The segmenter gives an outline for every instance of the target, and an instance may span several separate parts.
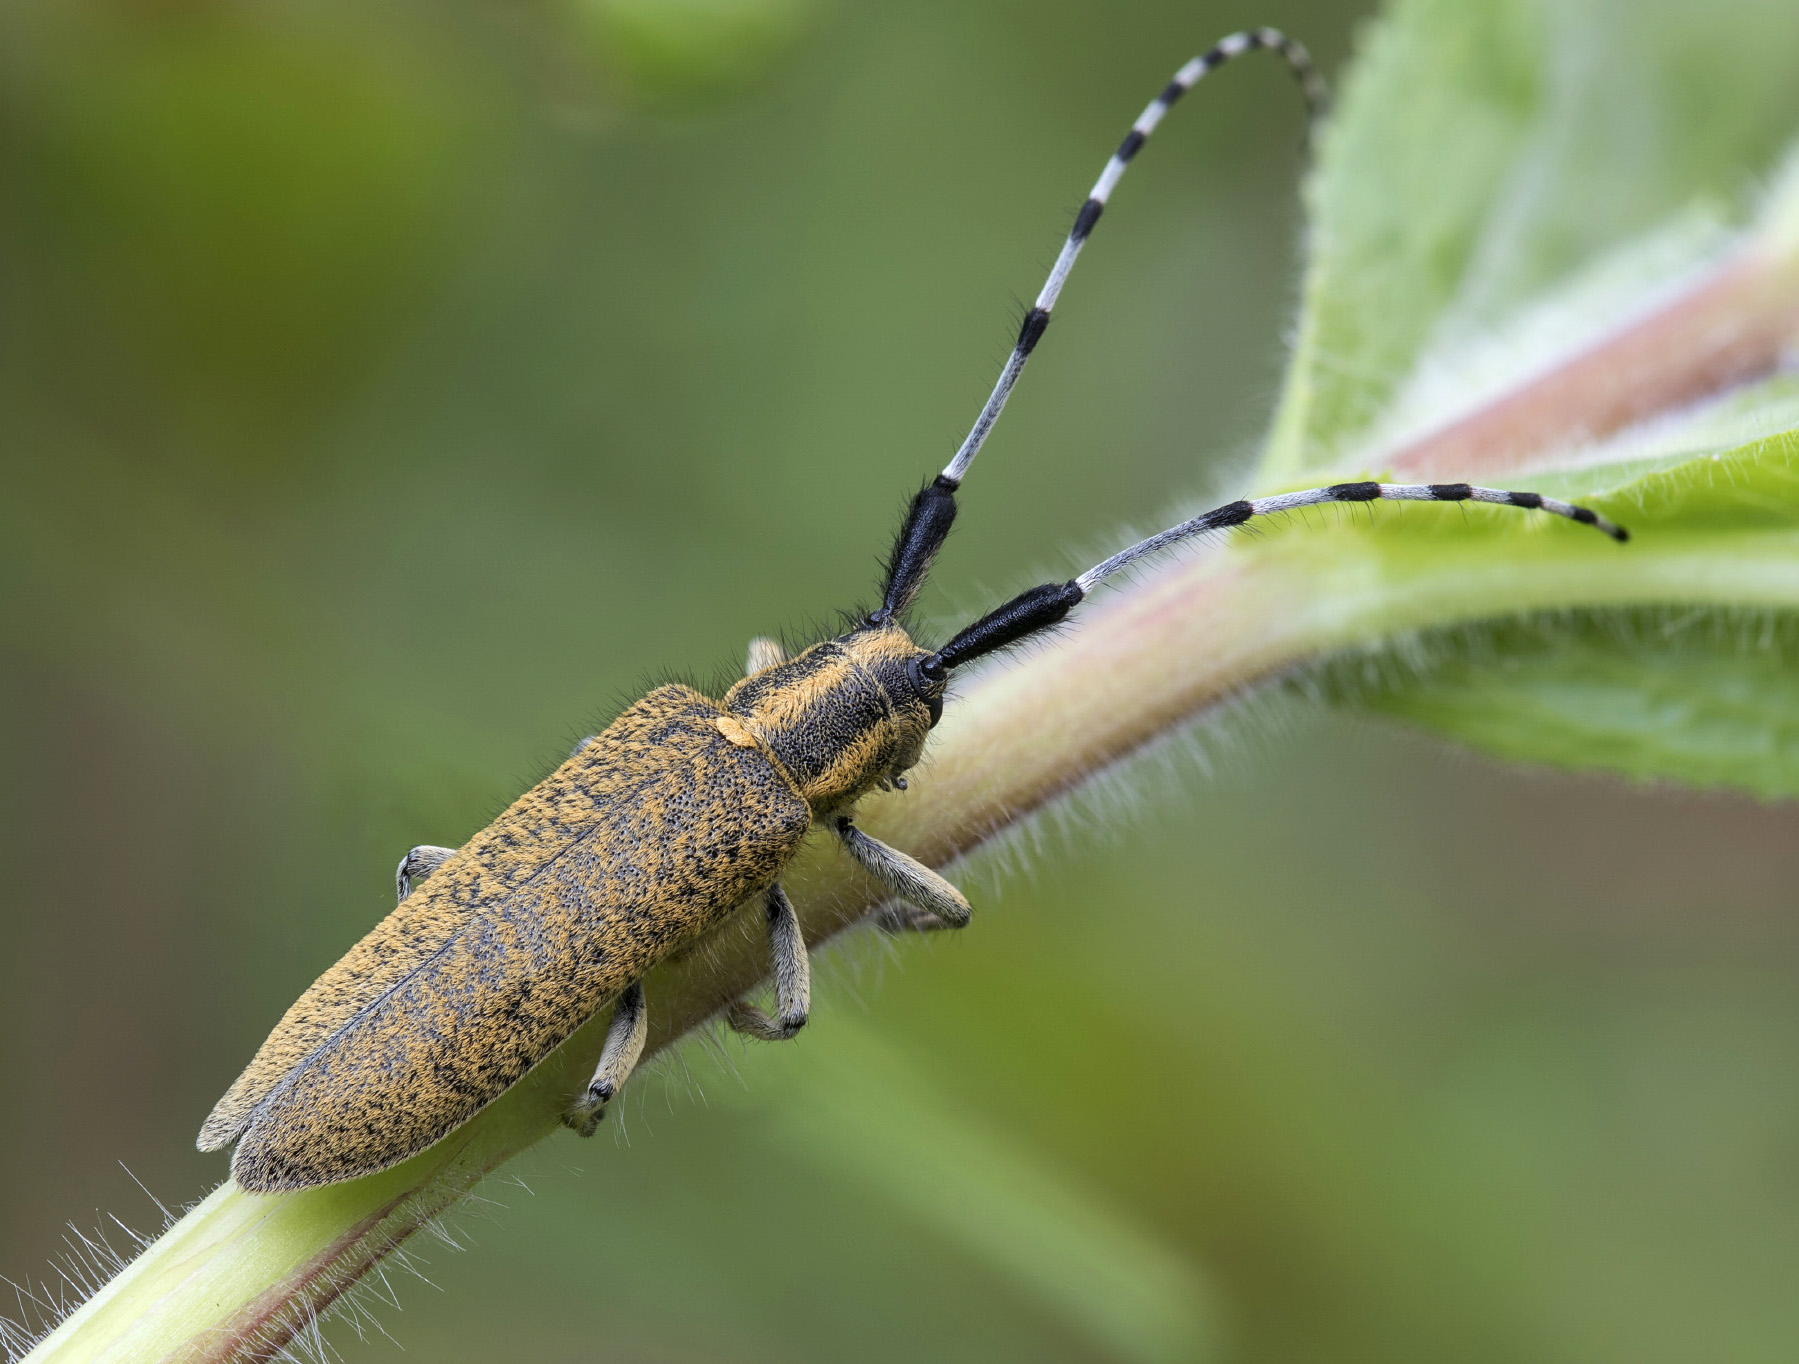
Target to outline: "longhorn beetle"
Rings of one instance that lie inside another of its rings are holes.
[[[966,925],[971,908],[958,889],[921,863],[863,833],[852,820],[857,800],[876,787],[902,787],[940,715],[954,670],[1055,626],[1104,581],[1141,559],[1188,539],[1303,506],[1378,500],[1476,502],[1551,512],[1625,541],[1627,532],[1588,509],[1546,497],[1469,485],[1354,482],[1228,503],[1122,550],[1069,581],[1035,586],[976,620],[935,651],[915,643],[902,621],[953,524],[958,490],[1046,327],[1071,270],[1123,173],[1174,103],[1216,66],[1256,48],[1279,54],[1299,81],[1315,120],[1325,93],[1303,47],[1265,27],[1229,36],[1184,66],[1138,118],[1090,191],[977,421],[947,467],[913,497],[887,564],[880,605],[851,629],[790,657],[765,639],[750,645],[746,676],[717,701],[683,685],[662,686],[638,700],[460,849],[415,846],[397,867],[398,906],[293,1004],[204,1124],[197,1143],[203,1151],[238,1143],[231,1170],[246,1190],[293,1190],[385,1169],[434,1143],[492,1101],[612,999],[616,1001],[596,1072],[564,1113],[566,1124],[590,1136],[641,1054],[648,1029],[642,978],[654,964],[708,932],[751,896],[765,908],[778,1017],[738,1000],[726,1013],[733,1029],[764,1040],[792,1038],[809,1016],[809,961],[796,916],[779,879],[811,826],[822,823],[903,909],[889,912],[890,926],[918,929]]]

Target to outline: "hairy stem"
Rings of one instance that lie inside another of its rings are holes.
[[[1774,372],[1799,330],[1799,259],[1773,242],[1756,241],[1732,255],[1670,299],[1533,378],[1386,456],[1381,462],[1399,476],[1421,478],[1453,472],[1457,478],[1490,477],[1557,446],[1601,439],[1671,408]]]
[[[871,800],[863,821],[871,830],[939,865],[973,848],[1115,762],[1245,687],[1326,652],[1367,642],[1391,632],[1546,606],[1637,604],[1713,600],[1799,607],[1799,574],[1786,535],[1770,534],[1766,554],[1747,553],[1740,534],[1728,556],[1684,540],[1678,550],[1626,552],[1572,528],[1554,538],[1559,551],[1518,562],[1447,548],[1427,575],[1399,570],[1384,561],[1379,537],[1348,528],[1322,534],[1287,533],[1168,568],[1114,598],[1056,644],[982,678],[946,715],[930,760],[908,793]],[[511,1156],[559,1130],[558,1112],[590,1072],[601,1040],[599,1019],[477,1118],[438,1146],[393,1170],[342,1186],[261,1197],[224,1186],[189,1213],[32,1353],[33,1361],[137,1360],[244,1361],[265,1359],[409,1237]],[[651,976],[652,1052],[668,1047],[761,980],[766,948],[747,915],[700,949]],[[861,873],[817,842],[789,881],[809,942],[817,944],[859,921],[877,898]]]
[[[1576,526],[1517,527],[1499,554],[1487,534],[1433,536],[1424,555],[1408,537],[1382,534],[1380,522],[1394,516],[1455,516],[1449,509],[1371,505],[1366,515],[1284,526],[1167,565],[1094,605],[1063,637],[969,684],[951,706],[910,791],[868,801],[861,820],[870,831],[937,866],[955,860],[1093,776],[1245,689],[1332,652],[1377,646],[1397,633],[1540,609],[1702,603],[1799,609],[1799,562],[1787,527],[1649,537],[1622,548]],[[494,1169],[560,1128],[558,1113],[591,1072],[603,1035],[603,1015],[461,1130],[400,1167],[344,1185],[270,1197],[246,1194],[226,1184],[194,1208],[32,1351],[30,1361],[264,1361]],[[1799,326],[1799,281],[1791,256],[1749,253],[1721,265],[1713,279],[1395,455],[1396,468],[1467,476],[1566,439],[1599,435],[1768,368]],[[651,1054],[666,1049],[755,985],[765,973],[767,951],[758,916],[741,915],[697,950],[662,966],[650,977]],[[874,889],[847,860],[815,840],[786,882],[813,946],[859,922],[877,899]],[[1472,518],[1517,517],[1514,511],[1486,510]]]

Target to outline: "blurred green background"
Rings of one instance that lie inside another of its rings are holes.
[[[867,593],[902,499],[961,438],[1086,186],[1136,111],[1180,60],[1232,27],[1278,22],[1339,67],[1366,7],[1332,0],[1126,4],[690,0],[17,2],[0,10],[0,855],[0,1274],[51,1283],[67,1220],[158,1225],[128,1170],[170,1205],[198,1198],[226,1169],[191,1149],[199,1121],[289,1001],[390,905],[392,864],[414,842],[458,843],[616,705],[659,675],[724,676],[753,632],[804,629]],[[1498,767],[1404,733],[1276,703],[1231,717],[964,876],[982,913],[967,934],[895,947],[864,938],[823,956],[814,1027],[786,1048],[700,1042],[642,1083],[596,1142],[548,1141],[450,1228],[468,1255],[431,1242],[379,1321],[415,1358],[687,1360],[1778,1360],[1799,1353],[1799,811]],[[1185,105],[1121,191],[978,475],[926,610],[941,625],[1154,523],[1171,502],[1233,487],[1271,406],[1295,284],[1299,102],[1272,62],[1233,68]],[[397,1359],[395,1344],[337,1327],[346,1360]]]

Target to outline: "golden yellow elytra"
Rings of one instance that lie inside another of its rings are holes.
[[[588,1136],[640,1057],[648,1027],[642,977],[653,965],[706,934],[749,897],[764,898],[778,1014],[773,1018],[740,1001],[726,1013],[733,1028],[769,1040],[794,1036],[809,1011],[809,958],[779,878],[813,824],[826,823],[851,855],[912,913],[896,925],[961,927],[971,914],[965,898],[931,869],[859,831],[850,819],[858,798],[903,776],[919,759],[955,668],[1055,626],[1102,581],[1164,548],[1259,517],[1323,503],[1386,500],[1482,503],[1550,512],[1625,540],[1625,531],[1589,509],[1542,496],[1455,483],[1420,485],[1357,481],[1229,503],[1126,548],[1070,581],[1035,586],[972,623],[935,652],[919,647],[901,623],[954,523],[957,491],[1042,335],[1073,265],[1126,168],[1176,100],[1211,70],[1245,51],[1274,51],[1297,74],[1315,116],[1324,94],[1303,48],[1273,29],[1234,33],[1185,65],[1139,117],[1093,187],[970,434],[943,471],[914,497],[888,562],[881,604],[854,629],[787,659],[763,640],[752,645],[748,675],[718,701],[683,686],[663,686],[637,702],[459,850],[415,847],[399,866],[400,905],[295,1002],[207,1120],[198,1139],[203,1151],[238,1143],[231,1170],[242,1187],[260,1192],[303,1188],[372,1173],[426,1149],[498,1096],[611,1000],[614,1008],[595,1076],[564,1113],[568,1124]]]

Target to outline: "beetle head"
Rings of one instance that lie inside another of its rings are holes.
[[[870,790],[900,776],[919,761],[930,729],[941,715],[947,672],[895,622],[885,619],[815,645],[793,658],[740,681],[724,697],[725,707],[773,751],[819,815],[844,809]]]

